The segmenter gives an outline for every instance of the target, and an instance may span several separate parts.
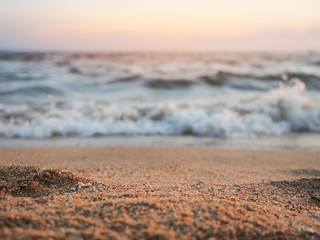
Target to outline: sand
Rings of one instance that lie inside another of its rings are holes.
[[[205,148],[107,147],[109,148],[16,148],[0,149],[0,239],[181,239],[320,239],[320,152],[312,151],[272,151],[224,150]]]

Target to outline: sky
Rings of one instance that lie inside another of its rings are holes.
[[[5,50],[67,50],[118,51],[242,51],[295,51],[320,50],[320,0],[314,0],[153,0],[57,0],[53,1],[45,0],[0,0],[0,49]]]

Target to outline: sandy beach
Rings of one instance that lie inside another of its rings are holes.
[[[252,240],[309,239],[320,240],[320,1],[200,1],[47,1],[31,0],[27,1],[2,1],[0,11],[0,240],[93,240],[115,239],[122,240],[218,240],[235,239]]]
[[[8,148],[0,150],[0,239],[189,239],[320,239],[320,152],[312,151],[269,151],[247,150],[227,150],[208,148],[125,147],[87,148]]]

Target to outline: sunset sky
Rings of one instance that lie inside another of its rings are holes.
[[[49,50],[104,50],[108,51],[127,50],[166,50],[173,51],[178,50],[197,51],[201,50],[244,51],[279,50],[283,51],[320,50],[320,0],[314,0],[183,0],[163,0],[159,1],[141,0],[70,0],[66,1],[58,0],[53,1],[37,0],[20,1],[16,0],[0,0],[0,49]]]

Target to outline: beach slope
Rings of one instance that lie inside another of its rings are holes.
[[[223,238],[254,239],[320,239],[320,152],[312,151],[268,151],[246,150],[222,150],[210,148],[123,147],[91,148],[12,148],[0,149],[0,239],[7,239],[138,239],[219,239]]]

